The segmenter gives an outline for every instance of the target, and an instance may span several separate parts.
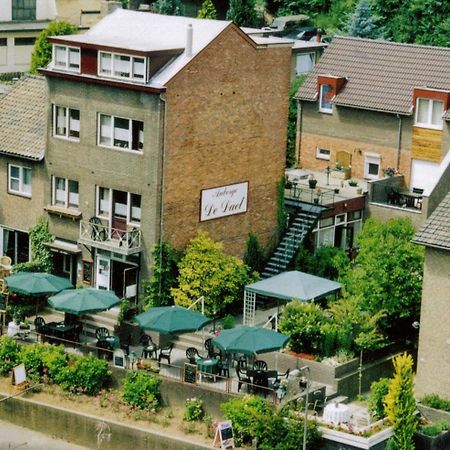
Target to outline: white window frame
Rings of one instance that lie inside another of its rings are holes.
[[[112,222],[113,200],[113,193],[114,189],[108,188],[101,186],[96,186],[96,216]],[[141,199],[140,216],[140,220],[142,220],[142,195],[138,194],[127,192],[126,217],[126,224],[132,226],[136,227],[140,227],[141,222],[132,221],[132,212],[131,195],[140,195]],[[108,206],[108,215],[101,214],[100,201],[100,189],[103,189],[109,193]]]
[[[97,73],[99,77],[103,77],[119,79],[123,79],[130,80],[142,83],[147,83],[148,65],[148,58],[143,56],[135,56],[127,54],[101,51],[98,51],[98,55],[97,59],[98,63]],[[124,75],[120,75],[116,74],[115,66],[117,65],[116,60],[121,57],[128,57],[129,59],[128,76]],[[144,63],[144,68],[142,78],[136,74],[135,65],[138,59],[142,59]],[[102,62],[102,55],[110,55],[110,65],[109,70],[105,71]]]
[[[52,68],[59,69],[73,72],[80,73],[81,59],[81,54],[80,47],[75,47],[64,45],[57,44],[53,44],[52,51]],[[56,54],[58,49],[63,49],[65,52],[65,64],[57,64],[56,58]],[[76,52],[78,55],[77,61],[74,63],[71,59],[71,52]],[[75,67],[71,67],[72,63]]]
[[[369,179],[379,179],[380,175],[381,163],[381,157],[379,154],[369,153],[365,153],[364,156],[364,178]],[[372,164],[377,164],[378,166],[378,172],[375,176],[375,174],[370,174],[369,171],[369,165]]]
[[[32,170],[30,167],[26,167],[13,164],[8,164],[8,192],[14,194],[22,196],[31,198],[32,194]],[[29,177],[30,181],[29,186],[29,192],[25,189],[25,185],[24,180],[25,174],[24,176],[25,171],[29,171]],[[11,172],[13,167],[19,169],[19,177],[12,177]],[[19,189],[12,188],[12,181],[16,180],[19,185]]]
[[[422,97],[418,97],[416,100],[415,123],[415,126],[425,128],[437,129],[442,130],[444,121],[441,115],[439,124],[433,124],[432,122],[433,110],[433,106],[435,102],[442,104],[442,115],[444,112],[444,101],[437,99],[433,99]],[[425,101],[428,103],[427,120],[426,122],[419,122],[419,105],[420,101]]]
[[[64,139],[76,142],[80,142],[80,123],[81,117],[80,110],[76,108],[72,108],[54,104],[53,107],[53,136],[60,139]],[[58,134],[58,118],[57,114],[58,108],[65,110],[65,134]],[[78,111],[79,120],[71,119],[70,115],[71,111]],[[78,137],[74,136],[70,136],[70,132],[78,132]]]
[[[326,160],[330,160],[331,156],[331,151],[332,150],[319,147],[317,147],[316,150],[316,158],[319,159]],[[326,151],[325,152],[325,153],[322,152]],[[326,153],[327,152],[329,153]]]
[[[68,209],[79,210],[79,182],[76,180],[72,180],[62,177],[52,176],[52,206],[62,207]],[[57,179],[64,180],[64,201],[62,202],[57,199]],[[78,186],[78,190],[76,194],[69,191],[70,182],[76,182]],[[70,202],[71,194],[76,196],[77,202]]]
[[[305,74],[310,72],[316,63],[316,53],[314,52],[309,52],[307,53],[299,53],[296,55],[295,66],[296,75],[300,75]],[[312,63],[311,68],[307,70],[300,70],[301,68],[301,58],[303,57],[309,57],[309,61],[313,62]]]
[[[334,89],[333,88],[331,85],[324,83],[320,85],[319,105],[319,111],[323,113],[332,114],[333,110],[333,106],[330,100],[330,108],[326,108],[322,106],[322,99],[324,95],[324,87],[330,87],[330,90]]]
[[[144,130],[143,128],[140,135],[139,143],[143,145],[141,149],[132,149],[133,137],[133,122],[142,123],[142,127],[144,128],[144,122],[140,120],[132,119],[109,115],[109,114],[98,113],[97,118],[97,145],[101,147],[110,148],[135,154],[143,154],[144,138]],[[115,119],[128,120],[128,134],[127,139],[123,139],[128,142],[128,147],[122,147],[114,145],[115,133]],[[110,136],[102,135],[102,127],[101,123],[102,121],[102,117],[108,117],[111,119],[110,132]],[[107,137],[111,144],[109,145],[100,141],[103,136]]]

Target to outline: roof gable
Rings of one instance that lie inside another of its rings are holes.
[[[439,90],[450,91],[450,49],[446,48],[403,44],[384,41],[339,36],[335,37],[298,92],[297,97],[302,100],[313,101],[317,100],[317,75],[328,74],[349,79],[346,85],[334,98],[333,104],[357,108],[383,111],[402,114],[412,114],[413,90],[417,87],[425,87]]]

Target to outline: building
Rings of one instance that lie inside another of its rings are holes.
[[[425,259],[420,324],[416,383],[416,391],[419,398],[428,394],[436,394],[450,401],[450,314],[449,301],[450,279],[449,275],[450,269],[450,191],[415,236],[413,242],[425,246]]]
[[[136,298],[139,281],[150,276],[152,246],[164,240],[181,249],[201,229],[209,232],[212,238],[223,242],[227,252],[242,256],[248,234],[253,231],[264,245],[272,238],[276,223],[276,186],[283,174],[286,136],[291,44],[275,38],[254,41],[231,22],[175,17],[119,9],[110,14],[84,34],[52,37],[53,61],[43,71],[48,83],[47,128],[45,162],[46,180],[42,206],[48,215],[50,231],[56,238],[52,248],[63,255],[59,262],[75,279],[100,288],[115,290],[118,295]]]
[[[44,164],[45,146],[46,112],[47,106],[46,84],[43,78],[30,76],[19,81],[8,93],[0,98],[0,178],[3,182],[0,191],[0,255],[8,255],[14,264],[29,261],[30,251],[28,232],[29,228],[36,224],[39,217],[43,215],[44,193],[44,188],[47,183],[46,169]]]
[[[382,219],[394,216],[408,216],[419,226],[446,194],[437,185],[449,183],[450,135],[450,49],[397,43],[348,37],[335,37],[296,95],[299,100],[298,133],[298,164],[305,168],[325,171],[327,167],[334,169],[338,166],[347,170],[348,176],[368,180],[368,209],[371,215]]]

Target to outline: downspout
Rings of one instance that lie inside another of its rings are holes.
[[[167,116],[167,105],[164,92],[163,94],[160,94],[160,99],[163,104],[163,114],[162,112],[163,120],[162,145],[161,166],[161,178],[160,201],[160,234],[159,238],[160,254],[160,273],[162,273],[163,253],[162,246],[163,242],[164,220],[164,201],[165,179],[165,170],[166,150],[166,146],[167,128],[166,124]],[[159,283],[159,294],[161,297],[162,284],[162,280],[160,276]]]
[[[401,116],[397,113],[398,123],[398,128],[397,147],[397,154],[396,169],[399,173],[400,169],[401,152],[402,136],[402,120]]]
[[[295,167],[298,167],[299,163],[300,153],[300,141],[301,137],[302,119],[302,109],[301,104],[299,99],[296,99],[297,103],[298,101],[297,108],[296,133],[295,148]]]

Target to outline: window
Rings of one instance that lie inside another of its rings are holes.
[[[0,244],[2,247],[0,253],[11,258],[13,264],[28,262],[30,258],[30,253],[29,238],[28,233],[20,231],[8,229],[0,229]]]
[[[98,145],[115,148],[132,150],[142,152],[143,149],[144,133],[143,134],[144,126],[143,122],[129,119],[99,114],[99,118]]]
[[[9,165],[8,172],[8,192],[12,193],[26,196],[31,197],[31,169],[25,167],[13,165]]]
[[[57,137],[61,137],[78,141],[80,134],[80,111],[76,109],[54,105],[53,114],[53,135]]]
[[[99,52],[99,66],[98,70],[99,76],[104,76],[129,79],[145,82],[146,80],[146,58],[119,54],[104,52]]]
[[[331,100],[333,96],[333,90],[332,86],[324,84],[320,86],[320,100],[319,111],[321,112],[332,113],[332,105]]]
[[[7,46],[7,38],[0,38],[0,47]]]
[[[34,46],[36,38],[34,37],[17,37],[19,38],[14,38],[14,45],[17,46]]]
[[[306,53],[304,54],[298,54],[296,57],[296,75],[298,75],[308,73],[311,71],[315,63],[315,53]]]
[[[53,45],[53,66],[56,68],[65,70],[76,71],[78,72],[80,68],[80,48],[57,45]]]
[[[380,165],[381,159],[379,155],[371,154],[365,154],[364,171],[364,177],[370,179],[375,179],[379,178]]]
[[[12,20],[36,20],[36,0],[12,0]]]
[[[79,205],[79,188],[78,181],[70,180],[65,178],[57,177],[53,177],[52,190],[52,204],[56,206],[60,206],[64,208],[74,209],[78,209]]]
[[[442,129],[443,127],[443,120],[442,118],[444,110],[444,102],[438,100],[419,98],[418,97],[416,105],[416,118],[415,124],[422,127]]]
[[[107,219],[116,218],[124,219],[127,224],[139,225],[141,221],[141,195],[131,193],[102,187],[97,187],[97,216]]]
[[[316,157],[317,159],[330,160],[331,151],[328,149],[321,148],[317,147],[316,150]]]

